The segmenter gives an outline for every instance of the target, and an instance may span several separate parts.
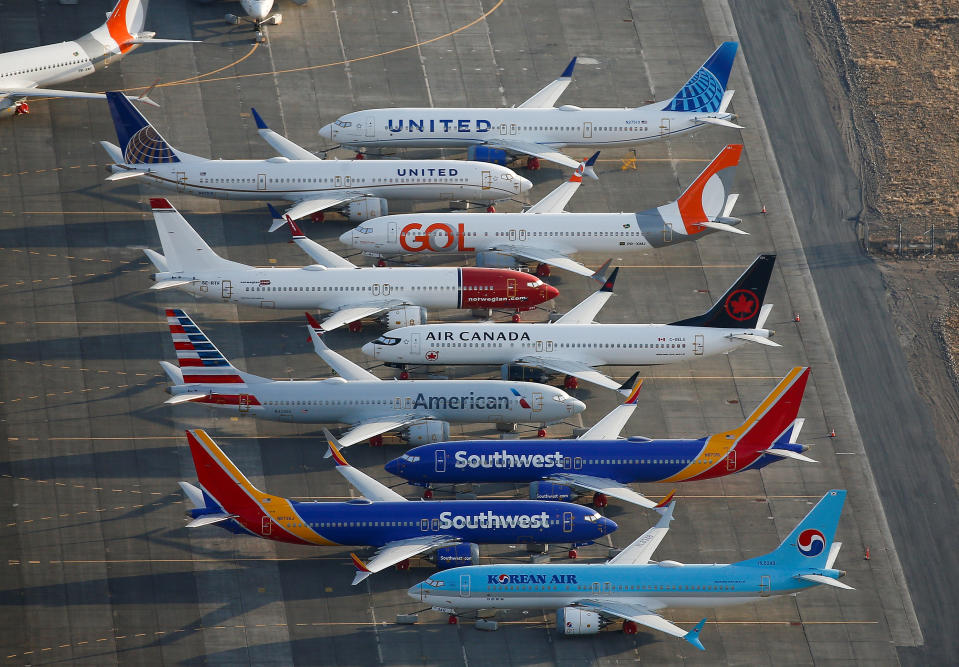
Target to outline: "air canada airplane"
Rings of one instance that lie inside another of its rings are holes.
[[[538,262],[537,275],[548,276],[550,265],[593,278],[596,273],[570,257],[579,252],[617,253],[643,251],[697,239],[712,231],[748,234],[736,227],[742,220],[730,216],[739,195],[731,192],[735,169],[740,159],[743,145],[727,145],[711,162],[678,199],[653,209],[632,213],[567,213],[565,207],[596,160],[598,153],[579,166],[572,177],[530,208],[520,213],[465,214],[454,212],[386,216],[367,221],[340,237],[341,241],[369,254],[386,255],[433,253],[477,253],[478,262],[501,266],[503,261],[484,261],[491,253]]]
[[[410,200],[460,200],[489,203],[523,194],[531,188],[531,182],[505,167],[483,162],[444,160],[324,160],[268,128],[253,109],[259,133],[281,156],[253,161],[209,159],[182,152],[169,145],[143,115],[121,94],[108,91],[107,98],[120,146],[104,141],[100,142],[113,161],[108,181],[136,178],[156,188],[210,198],[260,201],[285,200],[294,203],[285,213],[294,219],[323,212],[328,209],[342,209],[351,220],[360,221],[388,213],[386,198]]]
[[[822,584],[851,591],[852,587],[838,580],[846,573],[833,567],[842,545],[834,539],[846,495],[844,490],[829,490],[773,552],[731,564],[685,564],[672,560],[650,561],[668,530],[675,502],[669,504],[656,524],[605,564],[503,564],[459,567],[437,573],[407,591],[410,597],[437,610],[452,614],[477,609],[557,609],[557,632],[566,635],[596,635],[603,627],[621,619],[625,634],[636,634],[639,625],[682,638],[700,650],[705,650],[700,638],[706,618],[687,631],[658,615],[662,608],[710,608],[757,602],[768,597],[799,593]]]
[[[515,484],[530,483],[530,498],[573,500],[576,493],[584,490],[593,492],[593,506],[605,507],[608,496],[649,508],[658,504],[628,487],[629,482],[672,483],[712,479],[759,468],[784,459],[815,462],[802,454],[809,446],[795,443],[804,420],[796,419],[809,374],[809,368],[797,367],[792,369],[739,427],[695,439],[651,439],[643,437],[617,438],[636,403],[642,380],[637,381],[625,403],[575,440],[538,439],[532,440],[470,440],[430,444],[416,447],[386,464],[387,471],[416,485],[426,486],[485,482]]]
[[[538,367],[567,375],[566,388],[574,388],[576,378],[620,391],[621,384],[595,369],[600,366],[659,365],[702,358],[735,350],[748,342],[781,347],[770,339],[775,332],[763,328],[772,306],[763,304],[776,255],[760,255],[707,313],[668,324],[600,324],[593,321],[611,295],[618,267],[601,288],[553,323],[507,324],[491,323],[469,324],[436,324],[398,328],[363,346],[361,351],[378,361],[394,364],[496,364]]]
[[[161,360],[161,366],[171,381],[169,405],[193,402],[269,420],[303,423],[346,423],[350,428],[339,437],[343,448],[365,439],[373,439],[371,444],[382,444],[382,433],[403,429],[403,436],[416,445],[449,439],[449,423],[526,423],[543,424],[556,423],[583,411],[586,405],[559,389],[536,383],[489,380],[403,380],[385,381],[328,348],[314,327],[307,326],[316,354],[336,372],[337,376],[321,380],[272,380],[236,369],[181,309],[167,309],[166,315],[179,366]]]
[[[742,129],[730,121],[732,114],[727,111],[734,91],[725,89],[738,47],[738,42],[725,42],[719,46],[706,62],[671,99],[632,108],[582,108],[568,104],[557,108],[553,105],[570,84],[576,58],[572,60],[559,77],[516,108],[380,108],[349,113],[320,129],[320,135],[333,142],[353,148],[420,147],[459,147],[484,146],[543,159],[575,169],[579,162],[558,149],[569,148],[627,146],[689,132],[711,125]]]
[[[325,430],[338,471],[363,497],[345,502],[298,502],[263,492],[255,488],[205,431],[198,429],[186,432],[200,486],[181,481],[179,485],[193,507],[188,512],[190,529],[215,524],[229,531],[292,544],[325,546],[354,545],[376,547],[376,554],[365,562],[352,553],[357,572],[352,584],[396,564],[401,570],[409,567],[409,558],[432,552],[434,561],[440,569],[479,562],[478,544],[591,542],[616,531],[617,525],[594,510],[579,505],[541,501],[472,500],[412,502],[348,464],[336,445],[336,440]]]
[[[202,299],[268,308],[323,309],[333,311],[322,321],[322,330],[329,331],[348,323],[352,331],[360,331],[360,319],[385,312],[384,320],[389,328],[426,322],[428,308],[502,308],[528,310],[558,295],[559,291],[529,274],[509,269],[422,267],[358,267],[305,236],[293,220],[288,218],[293,240],[316,263],[305,267],[255,267],[227,260],[215,253],[166,199],[154,198],[150,200],[163,254],[147,249],[145,254],[157,268],[152,289],[181,288]]]
[[[195,40],[156,39],[153,32],[143,31],[149,0],[119,0],[103,25],[73,41],[36,47],[0,54],[0,116],[29,114],[29,105],[24,98],[39,96],[90,99],[103,99],[105,94],[55,89],[49,87],[81,78],[109,66],[142,44],[189,43]],[[149,98],[141,97],[136,99],[155,105]]]

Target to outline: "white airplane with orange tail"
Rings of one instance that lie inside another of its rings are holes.
[[[572,259],[571,255],[580,252],[620,253],[627,251],[642,251],[697,239],[712,230],[748,234],[736,227],[742,220],[730,216],[739,195],[731,192],[735,170],[743,149],[743,145],[727,145],[710,163],[677,200],[650,210],[632,213],[568,213],[564,209],[595,161],[598,153],[579,166],[571,178],[523,213],[491,213],[476,215],[461,212],[390,215],[370,220],[339,237],[341,241],[367,253],[389,256],[413,253],[477,253],[479,265],[504,266],[503,256],[539,262],[539,276],[549,275],[549,265],[603,281],[601,274]]]
[[[119,0],[103,25],[73,41],[63,42],[0,54],[0,115],[20,115],[29,113],[29,107],[24,98],[28,96],[63,97],[90,99],[105,99],[104,94],[53,89],[44,87],[60,84],[80,78],[111,65],[141,44],[186,43],[194,40],[155,39],[153,32],[143,31],[149,0]],[[157,106],[146,97],[133,98]]]

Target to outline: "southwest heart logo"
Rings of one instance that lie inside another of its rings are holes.
[[[727,299],[725,303],[725,309],[728,315],[735,320],[740,321],[744,321],[750,319],[756,311],[758,306],[758,300],[755,294],[749,290],[741,289],[733,292]]]
[[[430,350],[432,351],[428,351],[425,355],[425,358],[428,360],[433,361],[438,359],[438,352],[434,350]]]
[[[810,557],[814,557],[822,553],[825,547],[825,537],[818,529],[806,529],[800,533],[797,543],[798,550],[805,556]]]

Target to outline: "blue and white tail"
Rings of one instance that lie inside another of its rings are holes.
[[[715,113],[723,110],[723,102],[730,73],[739,44],[731,41],[720,45],[703,65],[674,96],[663,110],[668,111]]]
[[[736,563],[741,566],[760,565],[767,566],[770,561],[775,562],[777,568],[788,570],[821,570],[831,566],[829,559],[832,552],[836,531],[846,495],[846,490],[830,490],[824,496],[780,545],[776,550],[762,556]]]
[[[117,92],[107,92],[106,96],[117,134],[120,149],[125,164],[143,164],[174,163],[181,162],[174,149],[164,140],[150,123],[133,105],[125,96]]]

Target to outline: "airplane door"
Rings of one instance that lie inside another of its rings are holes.
[[[737,469],[736,454],[735,448],[727,454],[726,461],[726,467],[728,472],[733,472]]]
[[[187,181],[187,176],[185,172],[176,172],[177,188],[177,192],[184,192]]]
[[[390,295],[392,288],[393,287],[389,284],[384,283],[382,287],[382,291],[384,296],[386,296]]]
[[[563,531],[566,533],[571,533],[573,528],[573,517],[572,512],[563,512]]]
[[[517,125],[511,123],[510,126],[510,135],[516,135],[517,133]]]
[[[238,409],[240,413],[248,413],[250,409],[250,395],[246,394],[240,394],[238,397]]]
[[[375,118],[371,116],[363,119],[362,123],[363,122],[365,126],[365,135],[368,137],[374,137],[376,133],[375,122]]]
[[[371,291],[374,296],[378,296],[380,293],[380,285],[376,283],[373,283],[371,287]]]
[[[507,124],[505,123],[501,123],[499,127],[500,133],[502,135],[507,135]]]
[[[532,395],[533,400],[531,412],[536,412],[541,411],[543,406],[543,396],[541,392],[533,392]]]
[[[232,281],[228,280],[223,280],[221,283],[221,295],[223,299],[230,299],[232,296]]]
[[[388,239],[387,239],[389,243],[397,243],[397,223],[391,221],[388,225]]]
[[[507,278],[507,298],[515,298],[517,290],[517,283],[515,278]]]
[[[267,189],[267,185],[266,174],[261,173],[257,175],[257,190],[261,191],[265,191]]]
[[[444,473],[446,469],[446,454],[445,450],[437,449],[434,454],[435,456],[435,472],[440,473]]]
[[[577,470],[583,469],[582,468],[583,461],[581,457],[575,457],[574,460],[574,469]]]
[[[342,177],[338,175],[339,176],[335,176],[335,187],[342,187]]]
[[[508,230],[508,238],[511,242],[516,240],[516,231],[515,229],[512,229]]]
[[[563,469],[568,470],[572,469],[572,461],[571,457],[567,457],[569,456],[563,458]]]
[[[546,341],[545,342],[545,350],[546,352],[550,352],[554,351],[554,342],[550,340]]]
[[[771,592],[771,583],[769,575],[761,575],[760,588],[759,586],[760,595],[763,597],[769,596]]]
[[[544,346],[543,341],[537,340],[535,343],[535,348],[537,352],[542,352],[544,348]]]
[[[268,537],[271,533],[272,521],[270,516],[262,516],[261,521],[261,534]]]
[[[667,222],[668,223],[664,223],[663,236],[663,243],[672,243],[673,228],[672,224]]]
[[[485,170],[482,173],[482,189],[490,189],[492,186],[492,178],[491,171]]]
[[[661,123],[659,127],[661,135],[669,134],[670,130],[670,118],[662,118]]]
[[[399,397],[395,397],[393,401],[393,407],[398,410],[401,409],[402,405],[402,399]]]
[[[518,240],[521,241],[526,241],[527,239],[528,232],[524,229],[520,229],[519,231],[518,229]]]
[[[583,138],[592,138],[592,122],[583,122]]]
[[[704,334],[694,334],[693,349],[694,355],[699,356],[704,354]]]
[[[410,348],[411,354],[420,354],[420,333],[414,333],[410,335]]]
[[[466,598],[470,597],[470,575],[466,574],[460,574],[460,597]]]
[[[344,176],[344,186],[348,188],[349,187],[351,186],[351,177],[347,175],[348,176]]]

